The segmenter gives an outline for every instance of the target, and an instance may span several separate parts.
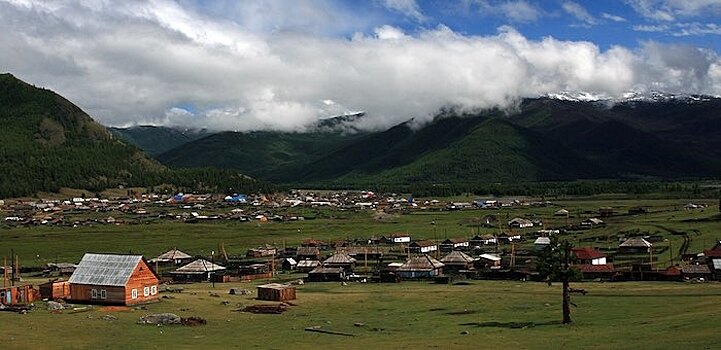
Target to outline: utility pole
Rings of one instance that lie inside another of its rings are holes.
[[[15,271],[16,271],[15,266],[16,260],[15,256],[14,249],[11,249],[11,286],[14,286],[15,278],[16,278]]]

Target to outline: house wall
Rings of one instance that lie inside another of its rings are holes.
[[[120,286],[83,285],[79,284],[72,284],[70,287],[70,300],[74,302],[93,304],[112,304],[125,305],[125,292],[124,287]],[[102,291],[105,290],[105,298],[102,298]],[[93,290],[95,290],[95,296],[93,299]]]
[[[158,285],[159,281],[157,277],[143,260],[137,265],[125,287],[125,300],[127,305],[139,304],[157,301],[159,299],[158,290]],[[133,299],[133,292],[134,288],[137,292],[137,297]]]

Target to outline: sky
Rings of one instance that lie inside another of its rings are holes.
[[[8,72],[34,85],[52,89],[75,103],[106,126],[159,125],[243,131],[260,130],[307,131],[320,118],[361,111],[367,112],[358,127],[377,130],[412,119],[421,123],[432,119],[440,109],[448,107],[471,110],[495,107],[512,108],[520,99],[561,92],[588,93],[609,98],[620,97],[631,91],[721,95],[721,0],[427,0],[369,0],[365,1],[305,0],[170,0],[126,1],[90,0],[61,1],[0,0],[0,72]]]

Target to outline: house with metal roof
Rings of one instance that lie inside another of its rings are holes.
[[[412,257],[398,268],[397,273],[401,278],[430,278],[442,275],[444,264],[428,255],[427,254]]]
[[[194,258],[192,256],[175,248],[168,251],[149,261],[151,263],[169,264],[180,265],[188,262]]]
[[[158,301],[158,277],[150,268],[141,255],[102,254],[86,253],[68,281],[70,288],[70,298],[73,302],[95,304],[132,305]]]
[[[204,259],[198,259],[175,270],[170,273],[174,280],[181,281],[206,281],[210,280],[212,274],[224,274],[226,268],[224,267]]]

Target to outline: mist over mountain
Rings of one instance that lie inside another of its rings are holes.
[[[188,143],[158,156],[161,161],[173,167],[206,166],[235,169],[267,180],[291,184],[319,183],[358,186],[380,182],[387,184],[430,183],[480,183],[522,181],[544,181],[590,179],[660,179],[713,178],[721,174],[721,141],[717,136],[721,130],[721,99],[705,96],[693,98],[631,99],[612,103],[551,98],[525,99],[513,113],[493,109],[469,113],[448,110],[439,114],[429,123],[419,125],[412,120],[383,131],[348,135],[338,132],[284,133],[280,132],[222,133]]]

